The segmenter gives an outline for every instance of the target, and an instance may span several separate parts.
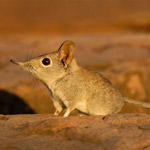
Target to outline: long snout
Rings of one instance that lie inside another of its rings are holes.
[[[29,72],[31,72],[31,68],[32,68],[29,62],[21,62],[13,60],[11,60],[9,61],[16,65]]]
[[[9,61],[16,65],[21,66],[25,65],[23,64],[25,63],[17,61],[13,60],[11,60]]]
[[[14,64],[19,65],[21,63],[14,60],[10,60],[10,62],[12,62]]]

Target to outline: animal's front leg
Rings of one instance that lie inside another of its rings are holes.
[[[64,117],[68,117],[71,112],[71,111],[75,109],[75,107],[68,107],[64,115],[62,116]]]
[[[54,113],[54,115],[59,115],[65,108],[65,106],[61,103],[58,101],[53,101],[54,105],[56,109]]]
[[[68,117],[71,111],[68,107],[63,117]]]
[[[54,113],[54,115],[59,115],[64,109],[61,107],[59,108],[57,107]]]
[[[67,109],[64,115],[63,115],[63,117],[68,117],[72,110],[73,111],[74,109],[77,109],[77,108],[82,108],[83,110],[85,110],[84,105],[85,105],[85,103],[82,104],[81,102],[80,103],[76,99],[71,101],[71,100],[69,101],[70,103],[66,103],[66,107],[67,107]],[[85,113],[82,114],[89,115]],[[83,104],[84,104],[84,105]],[[83,106],[82,105],[83,105]],[[80,106],[80,107],[79,107]],[[80,112],[80,111],[79,111]],[[85,111],[86,112],[86,111]]]
[[[54,113],[54,115],[60,115],[58,114],[62,112],[56,109]]]

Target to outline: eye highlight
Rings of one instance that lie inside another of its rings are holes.
[[[51,62],[49,58],[45,58],[42,60],[42,64],[46,66],[50,65]]]

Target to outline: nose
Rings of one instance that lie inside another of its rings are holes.
[[[17,63],[15,60],[11,60],[9,61],[17,65],[18,65],[18,61]]]

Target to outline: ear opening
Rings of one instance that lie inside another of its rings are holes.
[[[68,41],[64,41],[60,47],[58,51],[59,60],[63,63],[65,68],[67,68],[69,64],[70,64],[74,57],[74,52],[75,46],[74,42],[67,40]]]

